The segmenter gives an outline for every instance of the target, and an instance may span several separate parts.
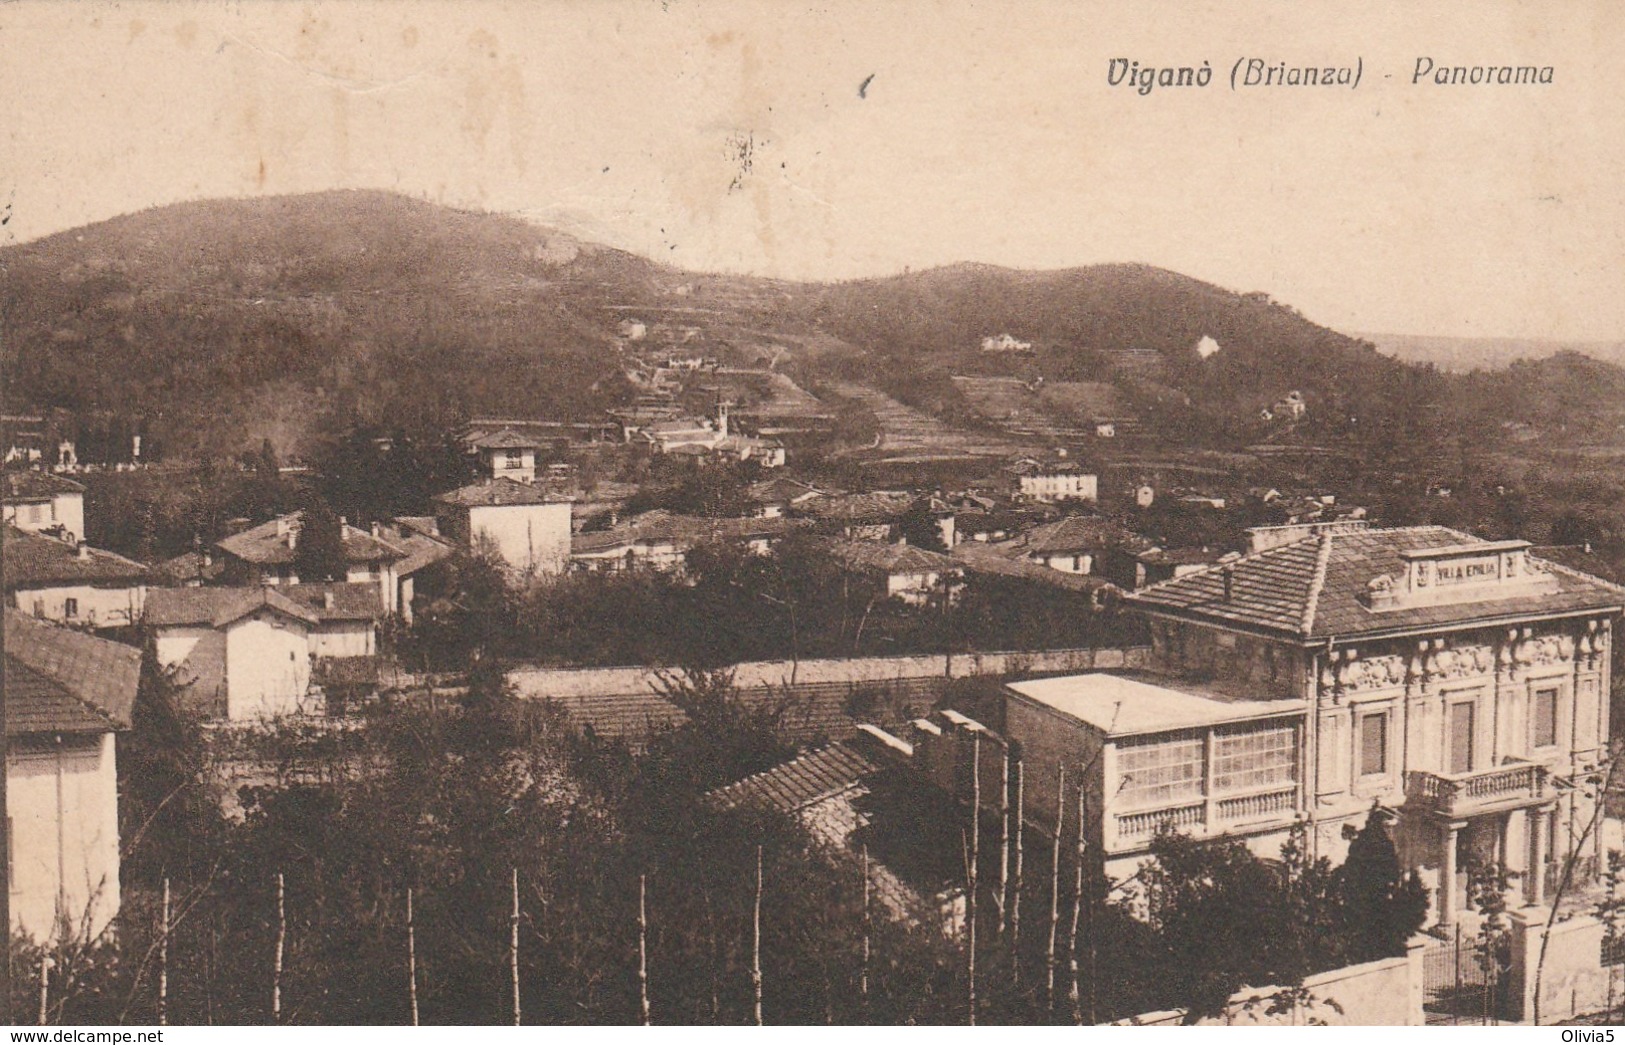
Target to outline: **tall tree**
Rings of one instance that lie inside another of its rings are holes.
[[[1340,872],[1346,926],[1353,952],[1349,957],[1356,962],[1403,955],[1407,941],[1420,929],[1428,907],[1427,891],[1414,873],[1405,874],[1381,817],[1374,810],[1361,831],[1351,842],[1347,859]]]
[[[308,498],[302,512],[295,550],[295,570],[303,583],[345,581],[347,574],[346,555],[343,537],[343,525],[339,517],[321,496],[313,493]]]

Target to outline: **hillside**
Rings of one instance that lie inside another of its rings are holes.
[[[880,357],[884,365],[864,367],[899,396],[935,394],[947,409],[955,395],[947,374],[1038,375],[1049,381],[1113,382],[1141,412],[1192,438],[1234,442],[1285,435],[1296,440],[1342,439],[1410,425],[1441,392],[1436,376],[1382,356],[1370,345],[1319,326],[1263,294],[1238,294],[1176,273],[1141,265],[1103,265],[1047,272],[1022,272],[981,265],[959,265],[886,279],[858,281],[817,289],[808,300],[809,320]],[[1258,421],[1259,411],[1295,389],[1311,404],[1308,421],[1292,434]],[[1005,334],[1033,345],[1030,355],[981,352],[980,340]],[[1196,348],[1205,336],[1217,342],[1219,350],[1204,357]]]
[[[829,397],[830,412],[864,412],[863,399],[837,393],[855,382],[963,430],[998,433],[1011,378],[1053,390],[1031,396],[1041,417],[1022,419],[1026,432],[1076,431],[1088,412],[1127,411],[1175,442],[1236,446],[1258,442],[1395,446],[1431,440],[1446,411],[1448,376],[1381,355],[1371,344],[1322,328],[1264,294],[1240,294],[1147,265],[1106,265],[1038,273],[971,264],[831,285],[688,273],[509,217],[459,211],[386,193],[345,191],[291,197],[186,203],[138,213],[0,251],[0,356],[8,408],[57,406],[118,417],[175,456],[230,455],[271,440],[281,455],[296,455],[355,421],[433,431],[471,414],[586,419],[630,399],[616,322],[635,314],[666,339],[735,365],[776,368]],[[1293,390],[1303,393],[1309,413],[1292,423],[1260,420],[1260,411]],[[1032,345],[1020,353],[984,353],[980,340],[1003,334]],[[1563,397],[1563,410],[1584,410],[1587,391],[1613,386],[1584,380]],[[1220,347],[1204,356],[1196,348],[1204,337]]]
[[[643,259],[598,247],[510,218],[456,211],[382,193],[340,192],[297,197],[191,203],[147,211],[0,251],[3,363],[8,404],[133,413],[173,452],[228,451],[270,435],[283,452],[295,452],[325,416],[411,424],[472,409],[569,415],[591,412],[611,395],[604,381],[612,376],[602,305],[657,296],[666,271]]]
[[[1462,412],[1497,417],[1503,425],[1524,439],[1543,439],[1569,444],[1625,442],[1625,368],[1573,351],[1564,351],[1543,359],[1518,361],[1502,369],[1469,373],[1460,379]]]

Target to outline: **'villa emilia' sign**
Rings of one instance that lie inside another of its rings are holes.
[[[1440,586],[1499,580],[1500,576],[1500,557],[1496,555],[1465,559],[1447,560],[1435,562],[1433,572],[1436,581]]]

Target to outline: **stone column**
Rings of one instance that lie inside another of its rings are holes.
[[[1440,873],[1439,906],[1439,925],[1445,927],[1454,924],[1457,906],[1456,885],[1457,863],[1457,842],[1459,832],[1464,825],[1460,822],[1450,822],[1445,827],[1442,835],[1444,847]]]
[[[1527,830],[1530,835],[1529,857],[1530,867],[1526,882],[1526,898],[1529,905],[1538,907],[1544,903],[1545,887],[1545,855],[1546,843],[1545,816],[1547,809],[1531,808],[1526,811]]]

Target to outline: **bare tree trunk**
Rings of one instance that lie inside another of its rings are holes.
[[[1539,1027],[1541,1019],[1541,993],[1545,961],[1552,928],[1557,918],[1562,901],[1570,886],[1581,849],[1586,845],[1606,811],[1606,797],[1611,791],[1615,775],[1625,754],[1616,748],[1611,754],[1597,783],[1592,813],[1576,842],[1572,832],[1572,813],[1568,852],[1565,856],[1557,885],[1548,901],[1549,913],[1538,951],[1532,998],[1532,1023]],[[1531,868],[1531,874],[1544,874],[1545,868]]]
[[[38,1025],[43,1026],[47,1024],[48,1020],[49,990],[49,968],[50,960],[48,954],[42,954],[40,962]]]
[[[968,1025],[976,1026],[976,962],[978,906],[978,872],[980,839],[980,733],[972,733],[972,821],[967,872],[967,938],[968,1000],[969,1004]]]
[[[640,1016],[643,1027],[651,1024],[648,988],[647,953],[646,876],[640,874],[639,883],[639,904],[638,921],[639,943],[639,959],[638,976],[640,999]]]
[[[1052,867],[1051,898],[1049,918],[1047,957],[1046,964],[1047,972],[1046,993],[1049,1009],[1053,1014],[1056,1000],[1055,985],[1057,957],[1056,952],[1059,904],[1060,855],[1064,808],[1065,773],[1063,765],[1058,767],[1056,824],[1052,847]]]
[[[510,945],[509,951],[512,1004],[512,1025],[517,1026],[521,1025],[522,1015],[521,1005],[518,948],[520,915],[517,874],[517,868],[513,868],[511,875]]]
[[[763,1026],[763,980],[761,964],[761,906],[763,891],[763,865],[762,848],[759,844],[757,854],[757,865],[756,886],[753,911],[752,964],[752,979],[754,998],[754,1023],[758,1026]]]
[[[273,1024],[279,1024],[281,1015],[281,984],[283,969],[286,935],[284,875],[279,872],[276,877],[277,897],[277,928],[276,932],[273,971],[272,1012]]]
[[[1012,959],[1012,981],[1018,992],[1021,984],[1020,925],[1020,910],[1023,881],[1024,786],[1023,763],[1018,759],[1014,765],[1015,781],[1015,803],[1013,813],[1013,824],[1014,842],[1012,886],[1010,896],[1010,948]]]
[[[156,1020],[158,1025],[163,1026],[167,1024],[168,957],[170,929],[170,908],[171,898],[169,877],[164,877],[162,885],[161,922],[159,948],[158,990]]]
[[[869,985],[869,966],[871,957],[870,888],[871,889],[868,851],[866,843],[861,850],[861,859],[863,876],[862,907],[862,943],[860,975],[860,994],[867,1016],[867,1005]]]
[[[1078,838],[1076,854],[1075,885],[1068,940],[1069,970],[1068,998],[1072,1011],[1074,1024],[1082,1025],[1082,1010],[1080,996],[1080,981],[1077,942],[1083,898],[1085,845],[1084,838],[1084,787],[1081,783],[1078,788]]]
[[[406,916],[410,1011],[412,1026],[419,1026],[419,1013],[416,974],[414,898],[412,888],[408,887],[406,898]]]
[[[1010,762],[1008,744],[1002,748],[1002,763],[1000,801],[1000,848],[999,891],[996,897],[999,917],[998,930],[1001,935],[1008,929],[1007,921],[1010,908],[1010,882],[1009,878],[1010,860]]]

